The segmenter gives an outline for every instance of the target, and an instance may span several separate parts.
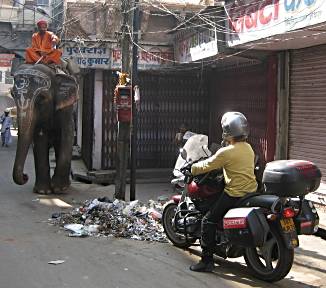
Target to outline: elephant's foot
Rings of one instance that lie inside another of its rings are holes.
[[[65,186],[63,187],[52,187],[52,193],[57,194],[66,194],[69,187],[70,186]]]
[[[70,183],[71,184],[69,180],[64,182],[63,182],[61,178],[60,181],[56,181],[55,179],[57,178],[53,178],[51,182],[51,188],[53,193],[56,194],[66,194],[68,189],[70,187]]]
[[[33,189],[33,192],[37,194],[46,195],[50,194],[52,193],[52,189],[51,191],[50,187],[35,185]]]

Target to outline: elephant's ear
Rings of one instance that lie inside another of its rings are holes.
[[[65,74],[56,74],[57,91],[55,91],[56,97],[55,96],[56,102],[55,100],[56,106],[56,110],[62,109],[69,106],[73,105],[78,99],[78,85],[75,79],[75,78]]]

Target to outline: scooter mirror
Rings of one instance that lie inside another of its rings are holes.
[[[181,148],[180,150],[180,154],[182,158],[182,159],[187,160],[187,151],[185,149]]]

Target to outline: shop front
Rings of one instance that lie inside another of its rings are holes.
[[[227,26],[232,32],[227,35],[227,40],[229,47],[244,49],[250,49],[274,51],[278,53],[278,84],[277,95],[278,99],[277,114],[277,139],[282,139],[277,142],[285,147],[275,147],[286,152],[280,154],[282,158],[301,159],[313,161],[320,167],[323,175],[322,182],[326,183],[326,161],[324,144],[326,137],[326,116],[324,112],[326,107],[326,86],[324,80],[326,76],[326,32],[323,28],[326,24],[326,2],[321,0],[304,1],[296,0],[268,0],[259,2],[253,1],[236,2],[232,1],[226,3],[225,10],[228,17]]]
[[[275,126],[277,75],[277,65],[276,58],[270,53],[251,53],[227,49],[224,32],[215,27],[213,28],[202,28],[195,31],[190,30],[178,33],[175,37],[177,41],[175,52],[177,61],[181,63],[188,63],[199,66],[208,86],[209,116],[209,141],[220,143],[222,134],[220,122],[223,114],[230,111],[238,111],[244,113],[248,119],[250,124],[250,141],[263,163],[274,159],[275,147]],[[219,21],[224,15],[219,12],[215,21]]]
[[[139,82],[141,98],[137,118],[137,168],[168,168],[173,167],[177,154],[174,138],[181,124],[185,123],[192,131],[200,133],[208,133],[209,121],[207,88],[199,74],[190,72],[179,72],[172,67],[174,63],[174,51],[168,46],[149,46],[143,45],[139,52]],[[120,70],[122,57],[120,48],[113,43],[109,43],[104,46],[95,47],[91,45],[82,47],[74,45],[66,46],[64,55],[73,59],[82,69],[82,74],[78,115],[78,143],[81,148],[83,159],[88,169],[114,169],[116,157],[117,122],[113,104],[113,94],[118,78],[116,71]]]

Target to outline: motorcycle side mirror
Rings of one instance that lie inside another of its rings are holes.
[[[185,149],[181,148],[180,150],[180,154],[182,158],[182,159],[187,160],[187,151]]]

